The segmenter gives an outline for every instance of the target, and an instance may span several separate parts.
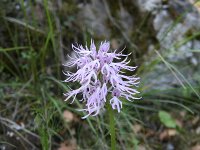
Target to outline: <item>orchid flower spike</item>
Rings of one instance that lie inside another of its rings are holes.
[[[112,52],[110,48],[110,42],[105,42],[107,41],[101,43],[99,48],[96,47],[92,39],[89,49],[86,45],[85,49],[81,44],[77,46],[73,45],[71,46],[75,53],[75,56],[71,57],[69,61],[63,65],[69,67],[75,66],[78,70],[74,73],[68,71],[64,73],[67,77],[66,82],[77,82],[81,85],[78,89],[72,90],[65,94],[66,96],[66,101],[72,98],[72,103],[78,94],[82,94],[82,99],[86,104],[83,110],[87,111],[87,115],[81,118],[86,118],[91,115],[92,116],[97,116],[104,107],[106,101],[109,101],[112,109],[116,109],[119,113],[122,108],[122,102],[119,98],[123,98],[129,101],[136,99],[141,99],[134,96],[139,93],[135,88],[139,83],[139,77],[134,76],[128,76],[125,74],[125,70],[134,71],[137,67],[128,66],[129,61],[127,60],[129,55],[122,54],[122,52],[117,53],[117,51]],[[111,99],[107,99],[109,94],[111,94]]]

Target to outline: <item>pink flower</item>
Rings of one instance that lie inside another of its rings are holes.
[[[106,101],[109,101],[109,103],[112,107],[112,109],[116,109],[120,113],[122,106],[122,101],[119,99],[123,97],[129,101],[136,99],[141,99],[134,96],[139,93],[135,88],[139,83],[139,77],[131,76],[127,76],[124,71],[126,70],[130,71],[134,71],[137,67],[128,66],[129,61],[127,61],[129,55],[122,54],[122,51],[117,54],[116,50],[112,52],[110,49],[110,42],[102,42],[98,50],[95,45],[93,40],[91,40],[91,44],[89,50],[87,46],[84,49],[82,45],[76,46],[72,45],[72,49],[73,49],[76,55],[74,57],[70,57],[70,61],[63,65],[69,67],[76,66],[78,70],[74,73],[68,71],[64,73],[67,77],[66,82],[76,82],[80,83],[80,87],[65,94],[66,96],[66,101],[73,97],[72,104],[75,99],[78,93],[82,95],[82,101],[86,102],[86,106],[83,110],[88,112],[88,115],[84,116],[83,119],[91,115],[94,116],[98,115],[100,111],[104,108]],[[112,95],[112,99],[107,99],[108,94]]]

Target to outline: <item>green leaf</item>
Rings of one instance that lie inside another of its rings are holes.
[[[170,114],[164,111],[159,111],[159,115],[158,113],[160,121],[167,127],[170,128],[176,128],[177,125],[175,121]]]

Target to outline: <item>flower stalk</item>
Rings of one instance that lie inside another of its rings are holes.
[[[106,106],[107,104],[107,108],[109,115],[109,130],[111,141],[111,150],[116,150],[116,137],[115,126],[115,122],[114,111],[111,107],[111,106],[107,101]]]

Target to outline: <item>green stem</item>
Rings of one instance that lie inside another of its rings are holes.
[[[114,114],[114,110],[112,109],[110,104],[109,103],[108,101],[107,103],[107,107],[109,114],[109,123],[110,129],[109,130],[111,138],[111,150],[116,150],[116,142],[115,127],[115,123]]]

